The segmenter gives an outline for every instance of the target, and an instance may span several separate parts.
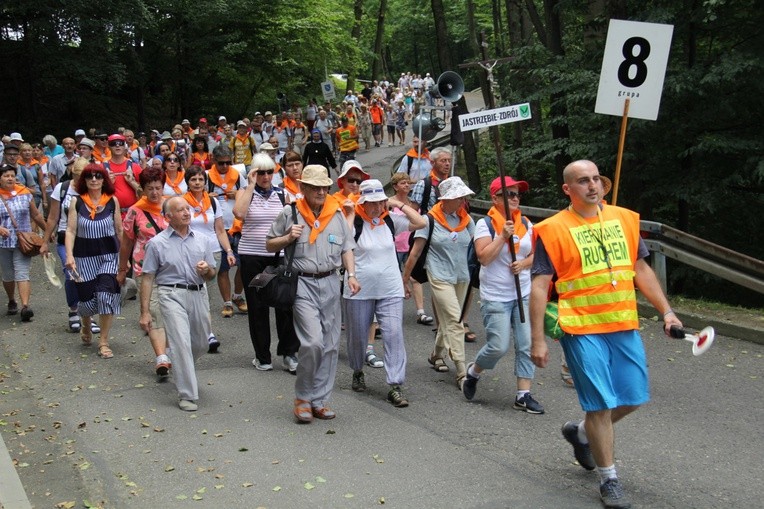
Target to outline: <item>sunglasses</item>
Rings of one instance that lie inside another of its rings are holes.
[[[96,137],[96,140],[99,141],[107,141],[108,139],[108,137]]]
[[[268,175],[272,175],[274,174],[274,170],[272,169],[268,169],[270,170],[256,170],[257,175],[260,176]]]
[[[110,142],[109,143],[108,145],[112,147],[117,146],[124,146],[125,144],[125,142],[121,140],[118,140]]]
[[[232,161],[228,160],[230,161],[216,161],[216,165],[221,166],[219,165],[227,166],[232,164]]]
[[[346,182],[348,183],[355,184],[361,184],[363,180],[364,179],[356,178],[346,178]]]
[[[179,159],[177,158],[169,158],[168,157],[167,162],[175,163],[179,163]]]
[[[104,178],[103,174],[99,173],[83,173],[82,176],[83,179],[88,180],[93,179],[97,180],[101,180]]]
[[[520,193],[512,191],[507,191],[507,195],[508,199],[513,199],[517,198],[519,199],[521,195]],[[500,192],[493,195],[500,198],[504,195]]]

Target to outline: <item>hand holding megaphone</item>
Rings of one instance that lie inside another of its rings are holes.
[[[692,349],[693,355],[698,356],[706,352],[712,346],[715,336],[715,331],[713,327],[709,326],[701,330],[697,335],[687,334],[685,330],[678,326],[671,326],[669,333],[672,338],[683,339],[693,343]]]

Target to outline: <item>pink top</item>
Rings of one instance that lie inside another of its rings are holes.
[[[409,238],[413,231],[407,230],[395,234],[395,247],[397,252],[405,253],[409,251]],[[406,215],[398,208],[396,207],[389,213],[397,215]]]
[[[145,255],[145,247],[149,240],[159,233],[150,222],[143,210],[137,208],[133,206],[128,209],[123,222],[123,227],[124,235],[134,242],[133,253],[132,257],[133,261],[133,272],[136,277],[142,274],[142,265]],[[162,215],[155,215],[151,215],[155,222],[161,229],[165,229],[169,225]]]

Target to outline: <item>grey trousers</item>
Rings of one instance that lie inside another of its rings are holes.
[[[174,379],[180,399],[190,400],[194,401],[198,400],[198,384],[195,372],[195,362],[208,348],[208,337],[211,328],[210,319],[209,302],[206,287],[198,291],[158,286],[158,296],[170,353]]]
[[[300,342],[295,387],[295,398],[310,401],[313,407],[325,407],[330,398],[336,375],[341,330],[340,289],[338,276],[335,274],[319,279],[299,277],[297,294],[293,310],[293,318],[295,331]]]
[[[387,378],[387,383],[391,385],[399,385],[404,383],[407,358],[404,343],[402,322],[403,318],[403,297],[375,300],[345,299],[347,318],[347,347],[350,367],[355,371],[362,370],[364,363],[369,330],[375,313],[378,321],[384,343],[384,359]]]

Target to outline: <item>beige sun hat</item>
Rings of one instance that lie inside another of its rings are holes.
[[[462,181],[461,177],[455,176],[444,180],[437,186],[440,193],[439,201],[440,200],[456,199],[476,194]]]
[[[327,168],[321,165],[310,164],[303,168],[302,174],[300,179],[297,179],[298,182],[319,187],[332,186],[333,180],[329,178]]]

